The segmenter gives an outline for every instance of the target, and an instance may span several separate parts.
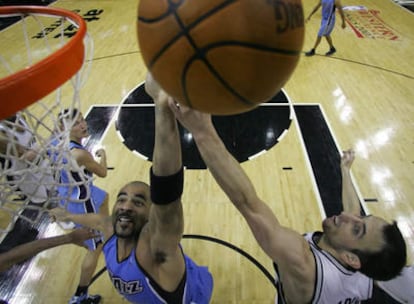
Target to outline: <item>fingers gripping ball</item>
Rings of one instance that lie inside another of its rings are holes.
[[[250,110],[277,94],[290,77],[298,62],[304,39],[304,20],[301,0],[141,0],[138,9],[138,40],[144,62],[157,82],[162,86],[164,90],[180,103],[198,110],[218,115],[236,114]]]

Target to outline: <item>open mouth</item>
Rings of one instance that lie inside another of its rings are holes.
[[[117,217],[117,221],[122,229],[124,229],[130,226],[131,225],[133,225],[133,221],[132,217],[131,217],[127,215],[118,215]]]
[[[120,223],[132,222],[132,221],[131,217],[127,216],[118,216],[117,221],[122,222]]]

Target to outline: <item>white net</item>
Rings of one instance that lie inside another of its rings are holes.
[[[71,158],[69,148],[69,132],[76,117],[67,114],[64,119],[59,114],[65,110],[80,109],[79,91],[87,78],[93,52],[92,39],[86,34],[81,40],[84,47],[84,55],[80,70],[75,74],[69,72],[68,80],[56,86],[45,96],[31,105],[12,113],[7,112],[16,101],[13,93],[3,94],[0,101],[3,115],[0,120],[0,237],[13,228],[13,224],[20,216],[34,225],[48,208],[67,201],[72,188],[89,183],[91,178]],[[27,69],[63,50],[70,50],[72,41],[80,28],[87,26],[67,16],[63,17],[58,14],[46,12],[5,13],[0,11],[0,25],[12,20],[12,24],[0,31],[0,81],[20,71],[25,71],[19,79],[23,79],[28,73]],[[48,78],[34,76],[30,84],[21,84],[20,90],[29,97],[36,94],[39,87],[48,86],[55,77],[52,73]],[[63,171],[69,172],[78,171],[76,181],[69,173],[70,182],[62,183],[60,177]],[[59,66],[53,65],[56,70],[65,69],[65,60],[60,60]],[[27,216],[26,210],[34,210],[35,216]],[[90,195],[86,192],[80,200],[86,200]],[[4,91],[4,86],[0,85],[0,90]]]

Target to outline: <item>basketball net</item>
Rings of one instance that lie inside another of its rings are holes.
[[[80,90],[88,76],[93,52],[93,40],[87,35],[85,21],[78,15],[70,11],[51,7],[23,6],[0,7],[0,24],[13,20],[12,24],[0,31],[0,40],[2,44],[0,56],[0,231],[0,241],[5,233],[11,230],[16,220],[22,218],[35,225],[46,210],[62,202],[68,202],[72,188],[89,183],[90,179],[71,157],[69,149],[69,134],[76,117],[58,117],[66,109],[80,109]],[[79,180],[71,179],[69,183],[61,184],[60,177],[62,171],[70,172],[78,171]],[[90,194],[86,193],[78,202],[88,199]],[[37,216],[27,216],[27,210],[40,211],[29,213]],[[65,187],[67,194],[62,194],[61,187]]]

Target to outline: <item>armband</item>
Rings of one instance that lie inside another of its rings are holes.
[[[183,167],[176,173],[172,175],[166,176],[158,176],[154,175],[153,171],[151,166],[150,173],[150,189],[151,199],[154,204],[161,205],[166,205],[175,201],[180,198],[183,192],[183,186],[184,178]]]

